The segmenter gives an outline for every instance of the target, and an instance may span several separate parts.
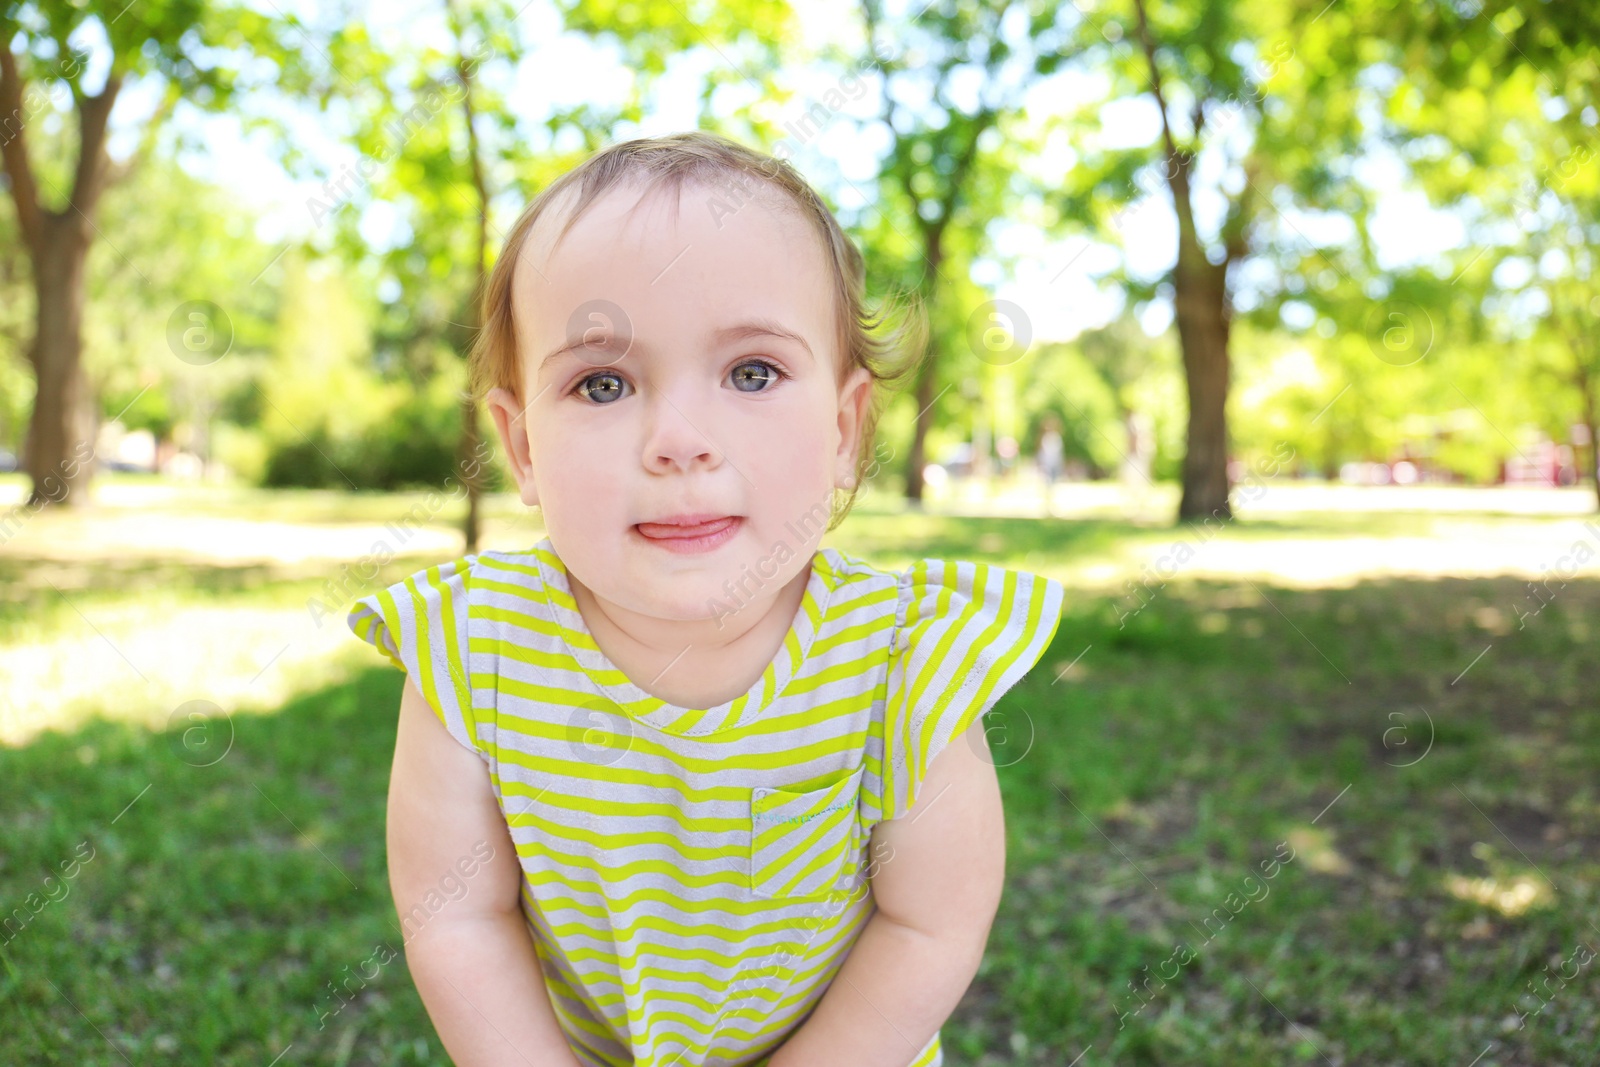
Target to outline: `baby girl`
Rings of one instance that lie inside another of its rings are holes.
[[[355,604],[349,625],[406,671],[388,804],[388,864],[410,972],[443,1043],[456,1063],[576,1067],[924,1067],[944,1062],[938,1032],[975,976],[1002,892],[1006,844],[1000,790],[980,718],[1040,659],[1059,625],[1064,587],[1034,574],[965,561],[925,559],[894,572],[819,543],[843,519],[866,472],[887,385],[916,369],[921,345],[884,333],[864,305],[863,258],[817,195],[787,162],[696,132],[620,143],[598,152],[541,193],[516,221],[487,285],[473,381],[491,411],[522,503],[539,508],[547,536],[525,551],[483,551],[423,570]],[[442,900],[437,888],[450,873],[465,890]]]

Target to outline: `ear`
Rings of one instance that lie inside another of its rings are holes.
[[[839,440],[836,456],[835,484],[846,489],[854,488],[860,441],[860,434],[869,410],[874,384],[872,376],[866,368],[856,367],[846,378],[840,390],[838,409],[838,424]]]
[[[537,487],[533,473],[530,443],[526,424],[527,410],[508,389],[495,388],[484,398],[495,422],[514,479],[518,486],[520,498],[526,506],[539,506]]]

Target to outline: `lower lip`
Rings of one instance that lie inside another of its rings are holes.
[[[645,541],[677,553],[690,554],[706,552],[715,549],[735,535],[742,523],[741,517],[728,517],[715,522],[681,529],[692,532],[680,535],[655,536],[645,533],[636,525],[632,529]],[[660,532],[672,528],[656,524],[654,528]]]

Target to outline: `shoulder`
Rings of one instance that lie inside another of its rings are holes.
[[[398,663],[402,661],[401,646],[409,638],[421,637],[434,627],[454,629],[455,617],[466,605],[472,572],[478,556],[470,554],[426,566],[379,590],[357,599],[347,613],[347,625],[355,634],[374,645]]]
[[[551,567],[557,565],[551,549],[542,543],[531,548],[517,551],[496,550],[479,552],[459,557],[419,571],[397,584],[404,585],[408,583],[449,591],[460,596],[470,596],[473,603],[490,602],[506,595],[543,594],[550,585],[548,578]]]
[[[953,642],[965,645],[1012,644],[1043,632],[1045,646],[1056,631],[1065,601],[1065,587],[1059,582],[1035,573],[987,563],[945,558],[927,558],[915,561],[898,574],[897,650],[919,644]]]
[[[1043,646],[1054,636],[1067,595],[1062,583],[1029,571],[999,565],[947,558],[922,558],[898,569],[885,569],[839,549],[825,548],[817,552],[812,565],[821,572],[837,613],[866,612],[893,614],[892,652],[901,652],[914,645],[939,645],[939,638],[954,635],[964,645],[988,642],[1012,646],[1043,629]]]
[[[540,559],[547,546],[542,543],[524,551],[486,551],[467,554],[425,566],[381,589],[357,599],[348,611],[347,624],[352,631],[381,648],[394,642],[394,631],[422,629],[429,623],[464,636],[468,612],[482,605],[504,605],[510,600],[524,602],[543,599],[547,561]]]
[[[812,566],[828,593],[829,617],[849,617],[853,622],[866,615],[890,615],[896,611],[900,573],[878,567],[867,561],[836,548],[826,547],[818,550],[813,557]]]
[[[542,546],[520,551],[488,551],[477,554],[467,581],[481,599],[493,599],[494,595],[543,593],[548,585],[546,574],[551,562]]]
[[[1052,643],[1060,624],[1066,590],[1060,583],[1037,574],[996,565],[949,559],[919,559],[898,573],[898,606],[885,693],[883,732],[885,736],[880,809],[882,820],[899,819],[913,807],[934,757],[981,718],[1032,669]]]

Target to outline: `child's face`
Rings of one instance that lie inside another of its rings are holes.
[[[638,187],[622,186],[593,203],[552,253],[549,244],[560,223],[547,216],[518,255],[512,294],[525,409],[504,389],[488,397],[525,504],[542,506],[548,535],[569,571],[597,596],[617,607],[660,619],[698,620],[772,597],[809,562],[829,518],[833,488],[849,486],[872,381],[857,367],[842,382],[831,278],[820,239],[767,188],[732,213],[729,193],[689,184],[682,189],[674,218],[669,192],[652,193],[641,203]],[[637,526],[693,514],[736,518],[716,546],[693,552],[647,536]],[[738,329],[756,322],[793,332],[798,339]]]

